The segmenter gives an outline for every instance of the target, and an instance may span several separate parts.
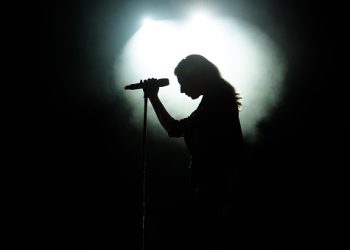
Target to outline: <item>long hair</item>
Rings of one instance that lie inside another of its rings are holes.
[[[219,70],[217,66],[203,56],[198,54],[192,54],[181,60],[175,68],[174,73],[176,76],[181,75],[187,75],[189,74],[201,80],[203,84],[208,84],[208,87],[215,87],[214,84],[223,84],[227,87],[234,93],[237,106],[240,111],[242,105],[241,100],[242,98],[232,85],[224,79],[223,79]]]

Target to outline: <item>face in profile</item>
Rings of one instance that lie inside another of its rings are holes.
[[[200,81],[197,79],[193,77],[189,76],[183,76],[178,75],[177,78],[180,85],[180,92],[185,94],[193,99],[196,99],[203,94],[200,87]]]

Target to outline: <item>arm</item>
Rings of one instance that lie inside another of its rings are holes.
[[[149,99],[153,107],[157,117],[159,121],[165,130],[169,133],[170,130],[174,120],[167,111],[162,103],[159,98],[157,94],[150,96]]]
[[[157,117],[159,121],[165,130],[169,133],[170,130],[174,121],[174,120],[167,111],[164,106],[160,100],[158,96],[159,88],[155,83],[156,79],[152,78],[145,81],[146,84],[143,88],[145,98],[149,98],[150,101],[153,107]]]

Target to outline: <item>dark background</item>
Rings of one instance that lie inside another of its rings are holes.
[[[4,9],[4,22],[7,33],[4,51],[11,55],[6,62],[11,70],[5,71],[7,86],[4,138],[4,167],[11,172],[3,177],[11,183],[6,186],[10,223],[7,231],[14,236],[13,244],[23,243],[29,246],[48,249],[141,249],[141,232],[142,162],[141,155],[142,133],[127,122],[131,111],[124,97],[113,88],[112,69],[115,58],[131,35],[137,30],[142,13],[152,11],[165,18],[175,18],[187,1],[85,1],[74,0],[28,3],[14,3]],[[214,5],[226,4],[222,14],[237,16],[261,27],[276,40],[288,57],[289,66],[284,85],[283,101],[270,116],[259,124],[260,140],[247,144],[247,160],[242,173],[239,191],[243,197],[240,206],[244,208],[248,245],[259,249],[334,246],[340,245],[346,235],[341,228],[344,222],[344,184],[341,180],[339,139],[343,136],[344,126],[337,114],[336,101],[338,76],[333,74],[336,50],[340,44],[336,40],[339,6],[307,1],[265,1],[213,1]],[[148,135],[149,155],[147,182],[148,225],[147,238],[148,249],[180,249],[182,225],[184,185],[188,155],[184,149],[169,138],[160,138],[153,132]]]

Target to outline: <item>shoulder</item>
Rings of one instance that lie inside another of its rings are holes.
[[[235,91],[233,87],[227,83],[228,84],[220,84],[220,85],[213,88],[203,97],[203,105],[209,107],[213,106],[215,108],[226,108],[224,107],[230,108],[234,108],[236,105],[236,96]]]

